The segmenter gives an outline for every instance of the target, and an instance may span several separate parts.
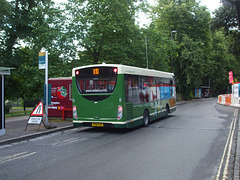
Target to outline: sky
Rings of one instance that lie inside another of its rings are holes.
[[[201,1],[201,5],[205,5],[210,11],[211,13],[216,9],[220,7],[222,3],[220,3],[220,0],[199,0]]]

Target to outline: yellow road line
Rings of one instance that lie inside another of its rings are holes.
[[[232,120],[228,136],[225,146],[224,150],[219,167],[218,172],[216,178],[216,180],[219,180],[220,178],[223,165],[225,162],[224,170],[223,168],[222,180],[224,180],[228,178],[227,176],[228,172],[229,159],[230,159],[232,145],[234,133],[236,128],[236,124],[238,113],[238,109],[235,109],[234,116],[234,118]],[[225,161],[224,163],[224,159],[226,159]]]

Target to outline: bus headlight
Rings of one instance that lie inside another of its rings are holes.
[[[117,120],[120,120],[122,118],[123,110],[122,106],[118,105],[118,115]]]

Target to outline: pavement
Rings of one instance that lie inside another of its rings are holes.
[[[37,137],[55,132],[69,129],[74,128],[72,122],[72,120],[62,120],[61,118],[55,119],[49,119],[47,124],[46,122],[46,124],[49,128],[50,126],[54,127],[49,129],[45,128],[44,124],[42,122],[39,129],[39,125],[36,125],[28,124],[26,131],[25,130],[28,120],[29,116],[18,116],[16,117],[9,117],[5,118],[5,135],[0,136],[0,145],[3,145],[12,143]]]
[[[239,115],[238,117],[238,121],[237,119],[238,126],[235,128],[237,128],[236,130],[237,136],[236,134],[237,138],[236,136],[237,139],[236,150],[234,166],[234,180],[240,180],[240,128]]]

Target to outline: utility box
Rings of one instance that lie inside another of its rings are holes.
[[[201,88],[197,89],[195,89],[195,98],[201,98]]]
[[[48,117],[61,117],[64,119],[66,118],[64,117],[71,118],[72,118],[72,78],[70,77],[62,77],[58,78],[50,78],[48,81],[49,84],[51,84],[51,103],[48,107]]]
[[[210,96],[210,87],[206,86],[201,86],[202,96],[204,98],[209,98]]]

